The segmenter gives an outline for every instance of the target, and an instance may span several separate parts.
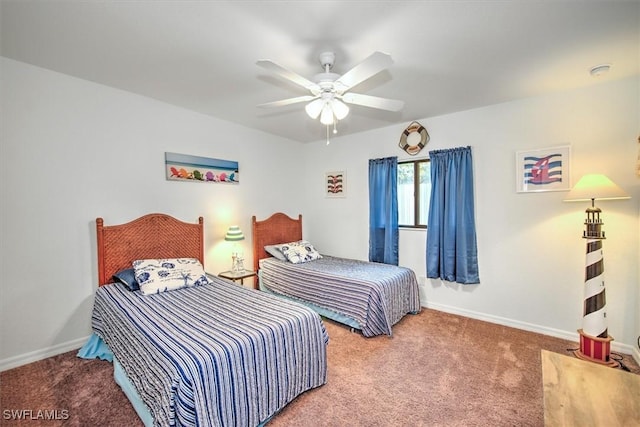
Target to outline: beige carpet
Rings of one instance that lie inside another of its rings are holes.
[[[568,355],[576,343],[426,309],[418,315],[409,315],[394,327],[394,337],[365,338],[329,321],[325,323],[331,339],[328,349],[329,369],[328,383],[297,398],[272,419],[268,427],[295,426],[543,426],[543,407],[540,350],[544,349]],[[97,360],[89,361],[76,358],[73,351],[52,358],[0,373],[0,407],[3,413],[0,425],[41,426],[139,426],[143,425],[113,379],[111,363]],[[6,409],[53,410],[68,410],[68,420],[40,420],[18,421],[5,419]],[[640,368],[628,355],[622,362],[637,374]]]
[[[350,334],[346,329],[330,324],[329,375],[328,385],[303,395],[289,405],[269,424],[273,427],[303,425],[313,420],[313,425],[334,426],[346,425],[355,426],[542,426],[544,422],[540,350],[545,349],[568,355],[577,344],[554,338],[431,310],[425,310],[419,315],[405,317],[394,329],[394,336],[368,339]],[[640,371],[631,358],[624,363]]]

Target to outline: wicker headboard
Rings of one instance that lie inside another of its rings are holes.
[[[299,215],[297,220],[290,217],[283,213],[275,213],[267,219],[262,221],[257,221],[256,216],[252,217],[253,258],[254,272],[259,270],[259,260],[271,256],[264,250],[264,246],[283,243],[300,240],[302,239],[302,215]]]
[[[186,223],[164,214],[153,213],[141,217],[125,224],[105,226],[102,218],[96,218],[98,267],[98,282],[99,286],[112,282],[113,274],[123,269],[131,268],[132,262],[138,259],[173,258],[197,258],[204,266],[204,247],[203,218],[199,216],[198,223]]]

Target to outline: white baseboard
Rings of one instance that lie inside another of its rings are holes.
[[[4,371],[7,370],[34,362],[79,348],[85,344],[89,337],[88,335],[86,337],[77,339],[46,348],[1,360],[0,361],[0,371]]]
[[[428,302],[422,305],[427,308],[458,315],[510,327],[572,341],[579,342],[579,334],[577,332],[570,332],[506,318],[473,311],[451,306]],[[633,346],[614,341],[611,344],[611,350],[621,353],[631,355],[640,366],[640,351]]]
[[[637,348],[636,347],[632,347],[632,351],[631,354],[635,361],[640,365],[640,350]]]

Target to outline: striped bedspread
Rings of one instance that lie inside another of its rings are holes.
[[[373,336],[383,334],[392,335],[392,326],[408,313],[420,311],[420,303],[418,285],[414,272],[407,268],[383,264],[327,256],[323,258],[300,264],[294,264],[271,257],[259,260],[261,285],[275,293],[299,299],[353,318],[359,323],[364,336]]]
[[[150,411],[157,426],[256,426],[267,419],[304,391],[323,385],[327,379],[326,350],[328,336],[320,317],[308,308],[213,277],[211,284],[145,296],[115,284],[100,287],[96,293],[92,321],[93,329],[109,346]]]

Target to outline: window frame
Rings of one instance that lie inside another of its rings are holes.
[[[413,164],[413,172],[414,206],[414,225],[404,224],[398,224],[399,228],[410,229],[426,230],[428,226],[426,225],[417,224],[419,219],[420,207],[420,192],[416,190],[419,189],[420,184],[419,180],[420,180],[419,168],[421,163],[430,163],[430,158],[425,158],[406,160],[398,161],[398,165],[407,164]]]

